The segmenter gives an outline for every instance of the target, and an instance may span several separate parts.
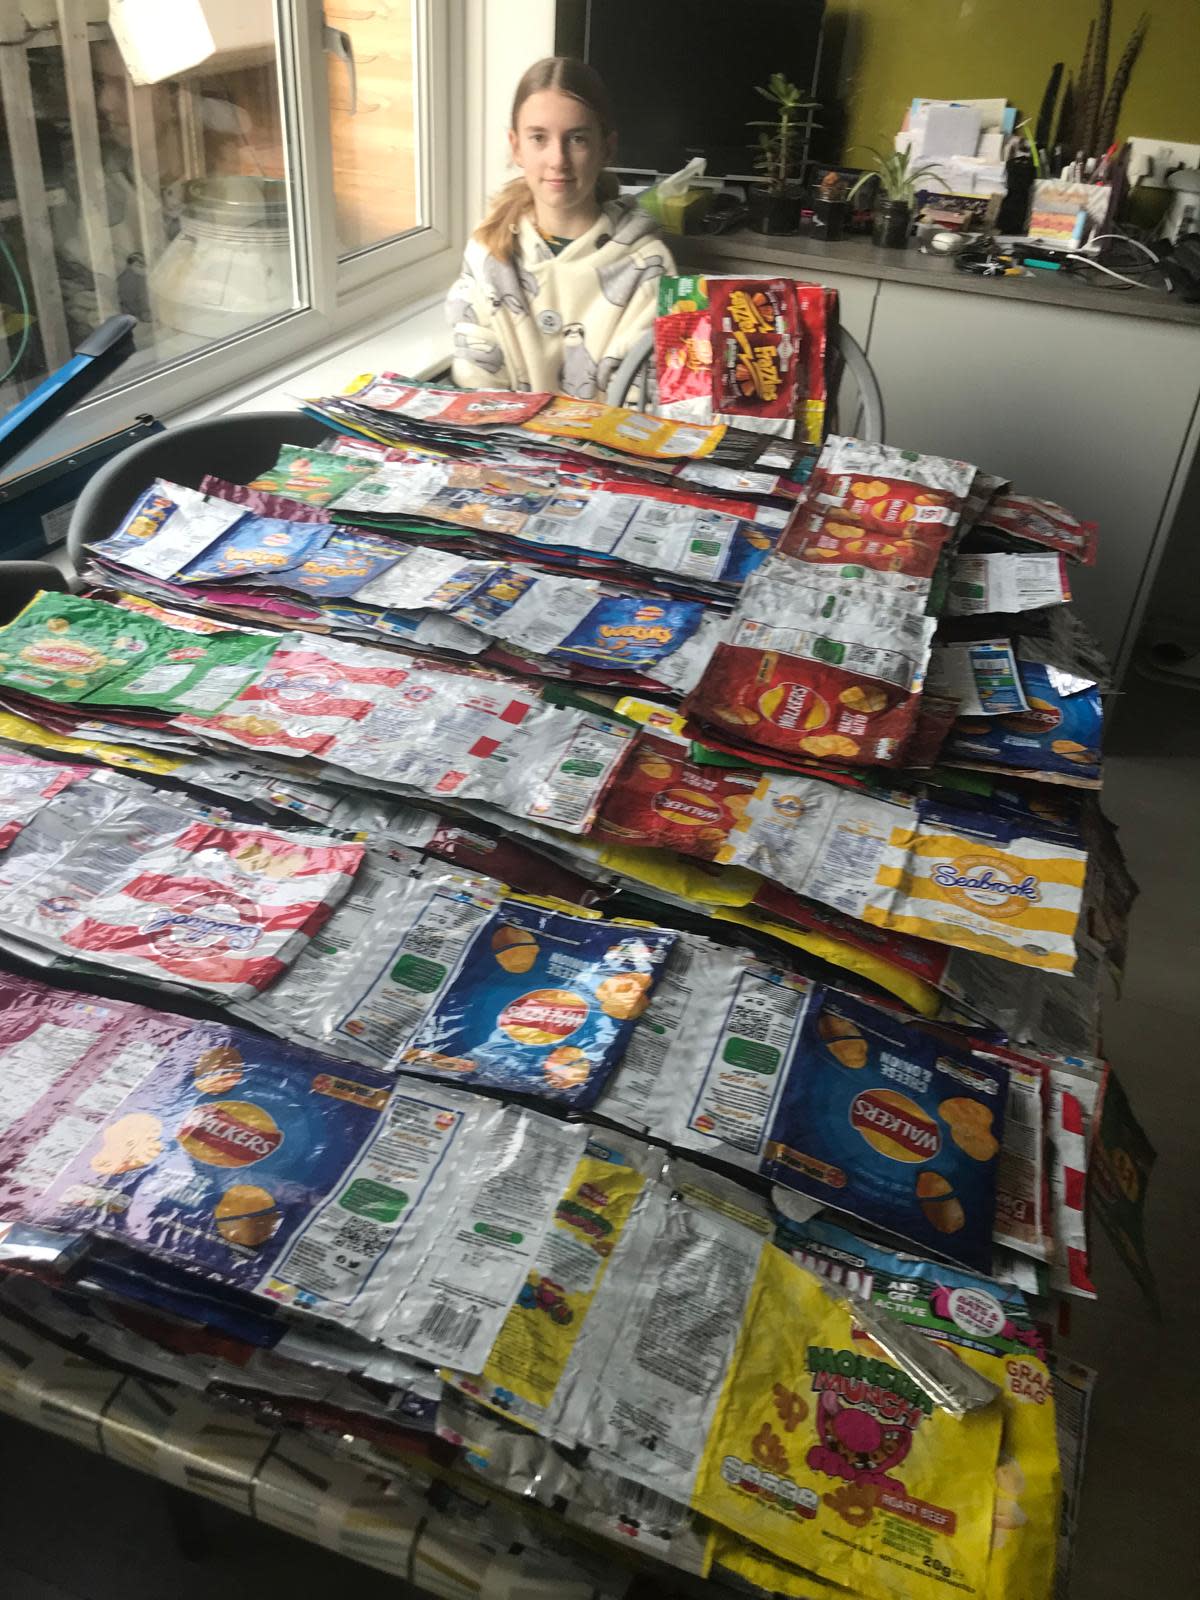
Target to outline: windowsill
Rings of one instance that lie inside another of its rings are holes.
[[[387,323],[361,326],[302,353],[226,393],[209,397],[200,404],[161,417],[169,426],[233,412],[298,409],[306,400],[342,391],[357,375],[367,372],[394,371],[418,380],[431,377],[449,366],[451,343],[444,316],[442,295],[407,306]]]

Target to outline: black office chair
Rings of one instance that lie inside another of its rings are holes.
[[[126,450],[93,476],[73,508],[66,539],[67,552],[76,577],[82,568],[84,547],[114,533],[138,494],[159,478],[196,489],[206,474],[239,483],[248,482],[272,467],[283,444],[314,446],[329,433],[328,425],[297,410],[228,414],[170,428]]]

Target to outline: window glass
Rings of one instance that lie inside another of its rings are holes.
[[[5,136],[0,161],[0,373],[13,368],[0,388],[0,405],[9,404],[64,361],[87,333],[116,310],[136,317],[136,354],[112,379],[118,384],[297,308],[296,240],[285,163],[274,12],[272,0],[246,0],[236,36],[208,55],[176,25],[191,3],[125,6],[130,36],[115,38],[108,25],[106,0],[69,0],[65,34],[54,7],[26,0],[26,39],[10,53],[1,82]]]
[[[346,257],[387,241],[424,223],[419,174],[417,80],[416,6],[412,0],[324,0],[326,25],[344,35],[347,47],[327,55],[334,178],[339,254]]]

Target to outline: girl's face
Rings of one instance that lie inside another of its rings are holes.
[[[571,224],[589,225],[597,213],[595,186],[601,172],[615,153],[615,135],[604,136],[597,115],[580,101],[557,90],[549,89],[531,94],[520,107],[516,129],[509,131],[510,147],[515,164],[522,170],[534,198],[538,223],[545,231],[565,234]]]

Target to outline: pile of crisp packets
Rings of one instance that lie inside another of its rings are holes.
[[[1095,560],[1095,529],[962,463],[833,435],[819,448],[684,415],[665,418],[547,395],[454,393],[381,374],[307,407],[321,421],[253,484],[156,482],[91,546],[87,596],[41,594],[0,636],[0,1311],[135,1367],[174,1351],[179,1379],[216,1394],[250,1391],[339,1435],[439,1434],[467,1470],[675,1567],[785,1595],[1043,1597],[1065,1585],[1093,1375],[1050,1348],[1065,1295],[1090,1297],[1089,1220],[1101,1222],[1153,1303],[1141,1217],[1153,1155],[1100,1048],[1099,1002],[1121,971],[1133,888],[1097,799],[1105,665],[1069,609],[1069,562]]]

